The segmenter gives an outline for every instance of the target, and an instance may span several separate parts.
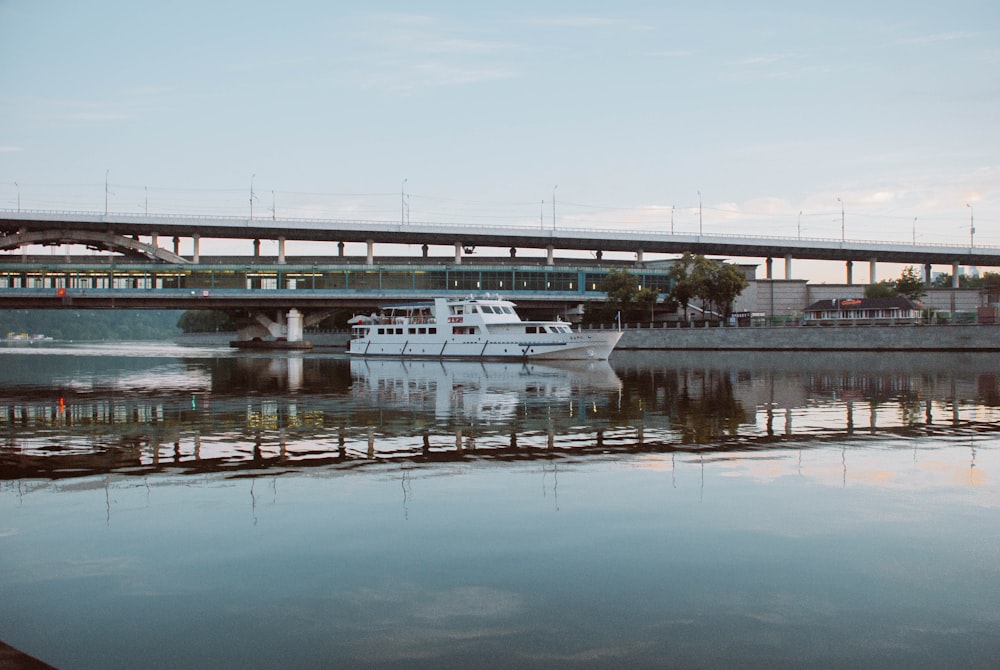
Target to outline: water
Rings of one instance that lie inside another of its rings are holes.
[[[61,668],[480,667],[996,667],[1000,654],[1000,369],[993,355],[615,353],[610,363],[562,366],[349,360],[334,354],[265,355],[155,344],[69,345],[0,348],[0,639]]]

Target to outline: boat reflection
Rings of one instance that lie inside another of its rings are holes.
[[[571,363],[475,362],[429,360],[353,359],[309,354],[210,356],[167,360],[108,359],[86,367],[46,359],[43,366],[16,361],[0,370],[0,479],[59,478],[104,473],[132,475],[167,469],[180,472],[247,471],[327,465],[358,467],[391,460],[546,459],[625,453],[762,451],[876,437],[965,436],[1000,431],[997,378],[991,358],[939,358],[914,365],[915,359],[857,358],[817,360],[717,355],[652,355],[631,351],[608,361]]]
[[[408,417],[415,412],[440,420],[454,417],[483,423],[504,422],[518,419],[544,406],[551,411],[552,405],[607,404],[608,392],[619,393],[623,384],[606,361],[547,363],[379,359],[352,359],[350,363],[352,378],[352,398],[360,404],[378,408],[384,412],[391,409],[404,410]]]

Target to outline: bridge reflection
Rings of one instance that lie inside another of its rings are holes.
[[[944,358],[911,368],[862,357],[790,366],[785,359],[710,355],[652,357],[640,352],[616,354],[614,368],[604,363],[555,366],[537,364],[347,359],[307,355],[191,358],[181,360],[177,369],[158,361],[134,362],[110,375],[77,376],[82,382],[36,372],[32,380],[6,384],[2,390],[0,479],[61,478],[104,473],[135,475],[158,471],[199,472],[297,469],[316,465],[365,466],[393,460],[546,459],[620,453],[725,452],[825,445],[831,441],[935,435],[969,436],[1000,431],[997,375],[979,357]]]

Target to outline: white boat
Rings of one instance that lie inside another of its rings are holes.
[[[351,319],[352,333],[348,351],[351,355],[429,358],[550,360],[606,360],[622,335],[620,331],[575,331],[564,321],[523,321],[517,313],[513,302],[495,296],[459,298],[437,298],[429,302],[385,306],[369,316],[357,316]]]

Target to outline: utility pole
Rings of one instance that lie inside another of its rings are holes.
[[[974,209],[970,203],[967,203],[967,207],[969,207],[970,211],[970,248],[974,246],[974,235],[975,231],[974,224]]]

